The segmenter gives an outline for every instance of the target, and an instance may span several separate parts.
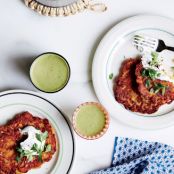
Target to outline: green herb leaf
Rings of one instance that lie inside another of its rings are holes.
[[[164,88],[162,88],[162,95],[164,95],[166,91],[166,87]]]
[[[160,83],[154,83],[154,87],[153,90],[154,88],[154,93],[159,93],[161,90],[161,94],[164,95],[166,91],[167,86],[164,85]]]
[[[151,52],[151,56],[156,59],[157,59],[159,54],[156,52]]]
[[[112,72],[109,76],[109,79],[112,80],[113,78],[113,74]]]
[[[157,85],[158,88],[164,88],[165,86],[163,84],[159,83]]]
[[[150,63],[151,66],[157,66],[158,64],[158,55],[160,55],[156,52],[151,52],[152,60]]]
[[[33,154],[33,152],[28,150],[25,150],[24,152],[24,156],[29,156]]]
[[[46,130],[45,132],[41,134],[42,140],[42,141],[46,140],[46,139],[48,136],[48,132]]]
[[[149,76],[151,79],[155,79],[157,75],[157,72],[155,70],[151,69],[149,69]]]
[[[50,152],[52,148],[51,145],[52,144],[48,144],[46,147],[45,152]]]
[[[42,152],[39,152],[38,158],[41,163],[42,161]]]
[[[156,89],[155,89],[154,93],[157,94],[160,90],[160,88]]]
[[[33,154],[32,156],[31,154],[27,156],[27,158],[29,161],[29,162],[33,160]]]
[[[147,76],[146,71],[146,69],[143,69],[142,74],[143,77],[146,77]]]
[[[37,140],[41,142],[45,140],[46,140],[46,139],[48,136],[48,132],[46,130],[45,132],[40,134],[36,134],[36,136]]]
[[[39,150],[39,148],[37,144],[35,143],[31,149],[32,150],[38,152]]]
[[[23,149],[19,147],[16,148],[17,152],[22,153],[23,151]]]
[[[149,79],[147,79],[145,83],[146,88],[149,88],[151,84]]]
[[[155,79],[161,74],[159,73],[153,69],[147,68],[149,69],[144,69],[142,72],[142,76],[144,77],[148,77],[154,80]]]
[[[42,142],[41,134],[36,133],[36,139],[41,142]]]
[[[16,157],[16,161],[19,162],[20,162],[20,160],[24,157],[25,153],[24,155],[24,150],[22,148],[18,147],[17,146],[16,150],[19,154],[20,155]]]
[[[16,149],[17,151],[20,155],[16,157],[16,160],[19,161],[25,156],[30,161],[32,161],[35,154],[36,155],[37,153],[39,161],[42,161],[42,153],[44,150],[44,145],[46,140],[48,136],[48,132],[46,130],[45,132],[40,134],[36,134],[36,139],[41,142],[41,145],[39,146],[35,143],[31,149],[32,150],[24,150],[20,147],[17,147]],[[48,152],[49,151],[51,151],[51,145],[47,145],[45,150]]]
[[[17,163],[18,162],[22,161],[21,160],[21,159],[18,155],[16,158]]]
[[[157,73],[157,77],[158,77],[162,74],[159,73]]]

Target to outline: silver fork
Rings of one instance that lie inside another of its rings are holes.
[[[167,46],[163,40],[154,38],[149,36],[143,35],[135,35],[134,38],[133,43],[138,49],[138,50],[142,51],[149,50],[147,51],[151,50],[150,51],[162,52],[163,50],[167,50],[174,51],[174,47]]]

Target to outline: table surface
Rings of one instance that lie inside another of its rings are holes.
[[[108,7],[108,11],[104,13],[98,13],[87,11],[74,16],[55,18],[45,17],[41,16],[29,9],[24,5],[22,0],[10,0],[12,1],[2,0],[0,7],[0,50],[1,54],[0,75],[0,91],[3,91],[13,89],[24,89],[37,91],[30,82],[28,74],[29,67],[35,56],[44,52],[51,51],[61,54],[66,57],[70,64],[72,72],[72,75],[69,83],[64,90],[55,94],[40,94],[52,101],[57,105],[71,118],[73,112],[77,105],[87,101],[97,101],[92,84],[91,73],[91,68],[93,56],[97,46],[106,32],[120,21],[128,17],[140,14],[155,14],[174,18],[173,8],[174,2],[173,0],[167,0],[163,1],[155,0],[106,0],[108,1],[100,0],[106,3]],[[162,142],[174,146],[174,140],[172,132],[174,132],[174,126],[164,129],[152,131],[146,131],[128,127],[120,123],[111,114],[111,122],[110,127],[106,134],[100,139],[93,141],[87,141],[75,135],[76,145],[76,152],[71,174],[85,174],[97,169],[107,167],[111,164],[111,155],[113,150],[114,138],[116,136],[122,136]]]

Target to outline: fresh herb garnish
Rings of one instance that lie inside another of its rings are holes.
[[[41,142],[46,140],[46,139],[48,136],[48,132],[46,130],[44,133],[40,134],[36,134],[36,136],[37,140]]]
[[[148,76],[148,73],[146,69],[143,69],[142,74],[140,74],[144,77]]]
[[[164,88],[162,88],[162,95],[164,95],[166,91],[166,87]]]
[[[158,55],[160,55],[156,52],[151,52],[152,60],[150,63],[150,66],[157,66],[159,64],[158,61]]]
[[[50,152],[51,150],[52,149],[50,144],[48,144],[45,149],[45,152]]]
[[[16,149],[17,152],[22,153],[23,151],[24,150],[18,147]]]
[[[42,162],[42,153],[43,152],[39,151],[38,156],[39,161]]]
[[[143,77],[147,77],[152,79],[153,80],[160,76],[160,72],[159,74],[156,70],[148,68],[149,69],[143,69],[142,74]]]
[[[109,76],[109,79],[112,80],[114,75],[113,74],[112,72]]]
[[[17,163],[18,161],[19,163],[21,159],[18,155],[16,158]]]
[[[32,150],[38,152],[39,150],[39,148],[37,144],[35,143],[31,149]]]
[[[40,161],[42,161],[42,153],[43,151],[41,147],[38,147],[37,143],[36,145],[35,143],[31,149],[32,150],[35,152],[37,152],[39,160]]]
[[[38,156],[39,161],[42,161],[42,153],[45,152],[50,152],[51,150],[51,144],[49,144],[45,145],[45,142],[48,136],[48,132],[46,130],[45,132],[40,134],[36,134],[36,138],[39,142],[40,140],[40,145],[39,145],[35,143],[30,150],[24,150],[20,147],[17,147],[16,150],[19,154],[20,155],[16,157],[16,161],[19,162],[20,162],[20,160],[24,157],[28,157],[26,158],[30,161],[32,161],[34,156]]]
[[[147,79],[145,83],[146,88],[149,88],[151,84],[149,79]]]
[[[160,83],[154,83],[154,88],[150,88],[153,89],[153,93],[157,94],[158,93],[161,91],[161,94],[164,95],[166,91],[167,86],[164,85]],[[150,92],[151,92],[151,91],[150,90]]]
[[[19,162],[20,162],[20,161],[23,157],[27,157],[28,160],[31,161],[33,160],[33,151],[25,150],[24,150],[21,148],[17,148],[16,151],[17,149],[17,153],[18,151],[20,155],[16,157],[16,161]]]
[[[154,90],[154,93],[157,94],[160,90],[160,88],[158,88]]]

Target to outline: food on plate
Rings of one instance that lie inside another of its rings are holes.
[[[76,132],[82,137],[88,139],[95,139],[100,137],[107,131],[109,124],[109,117],[108,113],[105,108],[101,105],[97,103],[93,102],[86,102],[88,103],[81,104],[75,111],[73,117],[73,126]]]
[[[161,104],[170,103],[174,100],[174,86],[172,82],[156,79],[154,77],[149,77],[149,73],[150,74],[153,76],[154,73],[154,76],[156,72],[152,69],[143,69],[143,67],[142,63],[140,63],[136,65],[136,70],[135,72],[136,76],[136,80],[138,87],[139,92],[144,96],[146,96],[151,97],[154,102],[158,100]]]
[[[47,119],[43,119],[38,117],[34,117],[33,115],[28,112],[24,112],[15,116],[12,120],[9,121],[6,125],[0,126],[0,174],[6,174],[27,173],[29,170],[40,167],[43,163],[51,160],[53,156],[57,149],[56,140],[53,128],[52,127]]]
[[[123,62],[122,67],[120,71],[120,73],[117,79],[116,80],[114,87],[114,94],[117,101],[125,106],[125,108],[130,110],[134,112],[147,113],[149,114],[157,111],[160,105],[157,103],[152,102],[151,98],[149,98],[140,94],[137,87],[135,72],[136,66],[140,61],[140,59],[135,59],[131,58],[133,59],[128,59]]]
[[[151,114],[157,111],[162,105],[171,103],[174,99],[174,72],[172,69],[171,65],[167,65],[162,57],[158,53],[154,52],[148,53],[143,54],[141,58],[127,59],[123,62],[122,67],[117,78],[116,79],[114,85],[114,92],[115,98],[119,103],[123,104],[125,108],[130,110],[134,112],[137,112],[145,114]]]
[[[155,72],[153,73],[151,73],[151,78],[153,78],[170,82],[174,83],[174,74],[173,67],[171,66],[173,63],[173,61],[166,58],[165,60],[159,53],[155,52],[147,52],[142,55],[141,60],[143,67],[146,70],[151,69]]]
[[[70,68],[68,62],[61,56],[55,53],[46,53],[41,55],[33,62],[33,63],[30,69],[30,75],[32,83],[39,89],[42,91],[51,93],[56,92],[64,88],[68,82],[70,77]]]

